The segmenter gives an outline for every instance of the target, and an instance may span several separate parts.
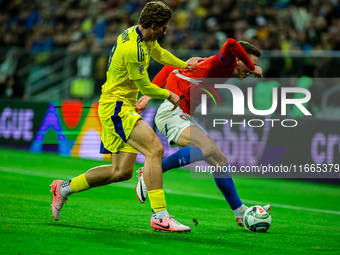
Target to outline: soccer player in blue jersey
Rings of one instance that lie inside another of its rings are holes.
[[[174,232],[190,231],[189,227],[178,222],[167,212],[163,188],[161,163],[164,149],[160,141],[152,129],[135,110],[134,106],[139,92],[152,98],[166,99],[173,105],[173,109],[177,108],[179,101],[179,97],[169,90],[160,88],[150,82],[147,70],[149,66],[150,57],[160,63],[179,68],[192,68],[198,65],[200,58],[192,58],[187,63],[177,58],[158,44],[157,39],[165,35],[171,15],[170,9],[163,2],[149,2],[144,7],[139,18],[139,25],[127,29],[119,36],[111,52],[107,69],[107,79],[102,88],[102,92],[99,102],[98,113],[102,126],[102,137],[101,153],[111,153],[112,159],[112,164],[99,166],[91,169],[85,173],[68,181],[56,180],[51,184],[51,191],[53,196],[52,211],[55,221],[59,220],[61,210],[69,195],[96,187],[127,180],[132,177],[136,156],[138,151],[145,155],[144,172],[144,179],[152,210],[152,216],[150,222],[151,227],[155,230],[164,230]]]

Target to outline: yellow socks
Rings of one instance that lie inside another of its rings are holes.
[[[153,212],[157,213],[158,212],[166,209],[166,205],[164,193],[163,189],[156,189],[158,190],[154,190],[148,191],[148,195]]]
[[[79,175],[79,176],[72,179],[69,185],[73,193],[76,193],[90,189],[90,187],[86,179],[85,174],[81,174],[83,175]]]

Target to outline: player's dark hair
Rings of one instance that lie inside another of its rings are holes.
[[[239,41],[238,43],[242,46],[248,55],[253,55],[259,58],[261,55],[261,54],[260,50],[255,47],[255,46],[248,42],[244,41]]]
[[[162,2],[158,1],[151,1],[153,2],[149,2],[146,4],[141,12],[139,19],[139,25],[140,25],[144,28],[149,28],[154,23],[156,23],[156,26],[159,27],[165,25],[171,18],[171,11],[169,7]]]

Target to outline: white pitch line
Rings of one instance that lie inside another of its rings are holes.
[[[0,167],[0,171],[9,173],[26,175],[33,176],[51,178],[70,179],[74,177],[69,175],[63,175],[38,171],[29,170],[25,170],[17,168],[7,167]],[[250,200],[242,199],[242,201],[251,204],[255,204],[262,205],[269,204],[273,207],[295,210],[329,214],[340,215],[340,211],[325,210],[313,208],[310,208],[295,206],[281,204]],[[201,193],[187,192],[176,190],[168,189],[164,189],[165,193],[177,195],[187,196],[194,197],[205,198],[217,200],[224,200],[224,197],[220,196],[205,194]],[[120,182],[122,183],[115,183],[110,185],[115,187],[128,188],[130,189],[135,187],[135,185],[128,183]]]

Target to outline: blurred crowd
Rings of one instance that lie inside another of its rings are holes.
[[[264,0],[258,1],[244,0],[163,0],[173,10],[173,17],[167,33],[166,39],[162,41],[162,46],[168,49],[219,49],[227,38],[250,41],[262,50],[286,50],[291,49],[308,51],[313,50],[340,50],[340,0],[278,0],[274,1]],[[0,47],[19,46],[31,51],[47,51],[53,48],[62,48],[71,51],[111,49],[118,35],[125,29],[138,23],[139,14],[147,0],[108,0],[104,1],[96,0],[35,0],[30,1],[18,0],[0,0]]]
[[[43,79],[47,84],[44,88],[60,85],[63,80],[56,78],[68,79],[72,77],[71,87],[77,84],[72,81],[82,82],[85,78],[91,85],[92,95],[86,98],[92,98],[100,94],[101,85],[105,82],[108,54],[115,42],[117,37],[124,29],[137,24],[140,12],[147,0],[33,0],[29,1],[19,0],[0,0],[0,97],[26,99],[27,90]],[[173,16],[165,37],[160,39],[160,45],[169,50],[205,50],[218,51],[228,38],[250,41],[261,50],[292,50],[303,51],[308,55],[310,50],[340,50],[340,0],[257,0],[163,0],[172,10]],[[306,76],[314,78],[339,77],[340,59],[335,57],[296,57],[271,55],[271,57],[261,57],[259,64],[264,70],[265,78]],[[321,107],[321,95],[332,86],[339,88],[339,84],[334,85],[323,84],[306,85],[316,96],[313,104]],[[328,100],[334,105],[339,105],[340,90],[334,90],[334,99]],[[154,77],[160,67],[154,65],[149,68],[150,78]],[[178,56],[186,59],[197,53],[185,51],[185,56]],[[65,55],[75,57],[64,64]],[[59,69],[50,67],[56,62]],[[67,73],[67,77],[61,76]]]

